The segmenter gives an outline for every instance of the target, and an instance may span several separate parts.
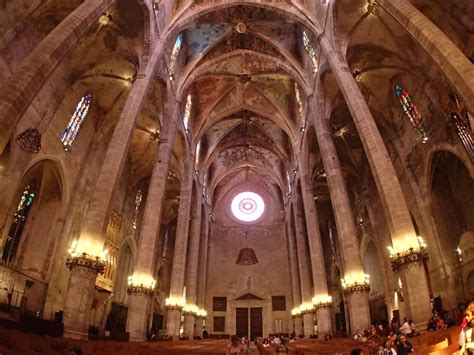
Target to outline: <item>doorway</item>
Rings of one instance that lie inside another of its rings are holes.
[[[236,308],[236,334],[240,337],[249,335],[249,329],[250,331],[250,339],[253,340],[257,337],[263,337],[263,307],[253,307],[251,308]]]

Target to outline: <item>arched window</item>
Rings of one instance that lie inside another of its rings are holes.
[[[303,45],[311,60],[311,63],[313,68],[313,72],[316,73],[318,69],[318,65],[316,56],[316,52],[311,43],[310,40],[305,31],[302,31],[302,35]]]
[[[295,97],[298,110],[299,117],[301,121],[301,126],[304,127],[305,125],[305,120],[303,103],[301,97],[300,90],[298,85],[295,81]]]
[[[190,93],[189,92],[187,96],[186,103],[183,118],[183,122],[186,133],[187,132],[189,131],[189,120],[191,115],[192,101],[192,94]]]
[[[92,97],[91,93],[87,92],[81,99],[73,113],[73,114],[68,123],[67,128],[63,132],[61,136],[61,141],[63,144],[65,151],[69,150],[77,135],[83,122],[87,116],[89,110],[92,103]]]
[[[421,115],[417,107],[413,102],[407,90],[400,84],[396,84],[394,88],[395,95],[398,99],[404,113],[408,117],[410,122],[420,137],[422,141],[422,143],[426,143],[428,139],[428,136],[425,130],[424,124],[424,120]]]
[[[14,260],[23,230],[32,204],[36,196],[38,187],[33,184],[27,184],[24,188],[14,216],[13,221],[10,227],[5,245],[3,250],[2,259],[3,262],[10,263]]]
[[[446,106],[448,109],[450,119],[453,125],[460,140],[469,156],[472,162],[474,160],[474,137],[472,129],[473,125],[472,124],[473,120],[465,106],[463,102],[459,100],[456,94],[452,93],[450,96],[450,100]]]
[[[170,80],[174,79],[173,73],[174,75],[174,68],[180,52],[183,42],[183,35],[181,32],[177,37],[171,54],[169,70]]]

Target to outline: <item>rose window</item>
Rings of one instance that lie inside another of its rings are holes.
[[[235,196],[231,204],[231,210],[235,218],[241,221],[246,222],[251,222],[255,221],[261,217],[265,209],[265,205],[263,199],[258,194],[251,192],[242,192]]]

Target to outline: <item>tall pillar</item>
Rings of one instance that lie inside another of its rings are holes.
[[[304,224],[304,216],[301,199],[297,197],[293,203],[293,211],[295,228],[296,242],[296,247],[298,258],[298,266],[300,278],[301,293],[302,305],[306,306],[306,311],[310,311],[312,307],[312,298],[311,269],[308,250],[306,243],[306,232]],[[314,334],[314,322],[312,317],[304,317],[303,315],[304,335],[306,338]]]
[[[189,249],[187,265],[186,286],[186,303],[197,307],[197,284],[199,261],[199,251],[201,231],[202,219],[201,213],[202,211],[202,196],[198,188],[196,188],[196,196],[194,196],[194,200],[192,212],[191,227],[190,234]],[[194,314],[186,314],[184,318],[184,335],[188,337],[192,340],[194,335],[194,330],[196,315]]]
[[[94,23],[115,0],[86,0],[72,12],[42,40],[24,61],[23,65],[10,77],[0,93],[0,153],[3,151],[14,130],[16,125],[52,72],[77,41]]]
[[[198,283],[197,287],[198,291],[197,296],[197,304],[200,309],[205,309],[205,295],[207,275],[207,261],[208,245],[208,241],[210,230],[210,223],[208,214],[205,205],[201,211],[202,219],[200,243],[199,252],[199,262]],[[204,321],[205,318],[201,316],[196,321],[195,336],[203,337]]]
[[[298,308],[302,302],[301,297],[300,282],[298,270],[298,263],[295,242],[295,233],[294,226],[292,221],[293,217],[290,212],[286,219],[286,227],[288,243],[289,256],[290,268],[290,272],[292,288],[293,301],[294,309]],[[294,315],[295,335],[298,336],[303,335],[302,322],[301,316],[298,314]]]
[[[395,171],[380,133],[376,125],[368,106],[355,81],[350,70],[345,62],[340,59],[340,55],[334,49],[329,39],[324,36],[320,39],[321,46],[334,74],[346,102],[351,113],[365,151],[383,206],[392,239],[395,260],[399,260],[400,256],[404,261],[403,267],[396,269],[403,283],[407,317],[413,319],[416,325],[424,324],[431,314],[431,308],[427,278],[424,272],[422,263],[417,263],[422,253],[402,190]],[[415,258],[403,259],[403,255],[408,255],[415,250]],[[321,91],[321,83],[318,79],[318,86]]]
[[[344,268],[344,278],[348,279],[347,283],[357,275],[362,280],[364,280],[364,269],[359,250],[359,243],[357,237],[357,231],[347,190],[336,148],[328,126],[328,121],[323,119],[318,115],[316,110],[317,104],[313,98],[311,105],[312,118],[315,126],[315,130],[321,156],[328,184],[339,238]],[[346,293],[346,298],[348,302],[348,309],[350,316],[351,330],[354,331],[366,329],[370,324],[370,312],[368,300],[368,289],[364,288],[357,292],[350,292]]]
[[[457,91],[469,109],[471,113],[474,113],[474,72],[472,64],[463,52],[435,25],[416,8],[410,1],[404,0],[377,0],[377,3],[382,7],[397,21],[403,26],[412,37],[426,52],[437,64],[440,70],[444,73],[446,78]]]
[[[316,310],[317,316],[318,332],[322,335],[331,332],[331,322],[330,313],[327,311],[328,305],[327,301],[329,296],[328,291],[325,267],[324,256],[322,246],[318,217],[314,200],[313,190],[310,177],[304,169],[304,166],[301,161],[299,165],[301,176],[301,186],[297,190],[298,198],[302,199],[304,206],[310,251],[313,280],[314,290],[314,299],[319,303]]]
[[[117,124],[115,128],[104,159],[84,221],[79,240],[73,245],[71,265],[77,262],[84,263],[84,257],[94,260],[103,258],[104,231],[111,199],[115,186],[121,175],[123,166],[127,156],[130,140],[136,120],[140,113],[150,87],[155,77],[157,63],[162,51],[162,42],[158,41],[151,58],[146,67],[141,70],[131,90]],[[78,314],[77,310],[89,307],[89,303],[77,303],[77,300],[85,300],[93,297],[95,288],[92,282],[89,287],[82,287],[76,288],[77,283],[70,282],[69,286],[75,289],[67,291],[71,294],[76,297],[66,297],[65,302],[65,330],[68,335],[68,329],[80,329],[86,337],[89,324],[89,317],[83,317]],[[90,278],[94,278],[98,275],[96,270],[90,269]],[[71,279],[76,271],[72,266],[71,273]],[[86,272],[86,268],[82,268],[82,273]],[[85,312],[90,315],[89,308]],[[71,310],[72,314],[66,314]]]
[[[190,217],[193,177],[193,163],[189,157],[187,157],[184,164],[184,168],[183,177],[181,182],[180,199],[178,214],[177,226],[175,243],[171,274],[170,289],[170,294],[168,300],[167,322],[166,327],[168,335],[177,338],[179,337],[181,313],[184,300],[183,294],[185,282],[186,260],[188,246]]]
[[[159,229],[161,225],[163,202],[165,194],[168,171],[173,148],[173,143],[177,128],[176,121],[172,120],[166,122],[162,130],[158,148],[157,159],[154,166],[148,191],[141,230],[136,262],[134,268],[132,277],[129,281],[129,287],[127,329],[130,334],[131,339],[137,341],[141,341],[145,339],[147,330],[148,316],[151,305],[151,300],[150,295],[153,291],[154,285],[153,275],[155,263],[155,246],[158,241]],[[174,112],[173,108],[170,112]]]

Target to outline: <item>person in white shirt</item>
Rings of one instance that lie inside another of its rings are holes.
[[[405,317],[402,326],[399,328],[401,333],[406,336],[409,337],[411,335],[412,331],[412,330],[406,318]]]

